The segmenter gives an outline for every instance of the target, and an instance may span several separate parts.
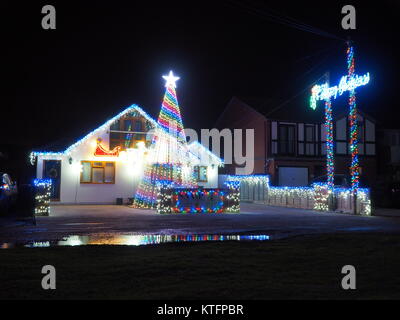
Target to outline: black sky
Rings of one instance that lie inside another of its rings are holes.
[[[158,114],[164,90],[162,75],[172,69],[179,77],[177,92],[185,126],[193,128],[211,128],[229,100],[233,96],[290,98],[305,89],[325,72],[330,70],[332,83],[346,73],[345,46],[344,41],[303,31],[278,23],[274,17],[285,15],[344,39],[350,35],[356,44],[356,73],[361,74],[368,71],[372,74],[372,82],[358,93],[358,103],[361,109],[375,117],[382,126],[400,128],[394,115],[397,111],[398,73],[398,29],[400,6],[397,1],[361,2],[325,1],[233,1],[167,1],[163,2],[115,1],[31,1],[24,3],[7,2],[3,4],[2,31],[3,96],[1,108],[3,133],[1,143],[21,145],[44,146],[66,137],[80,137],[132,103],[138,104],[155,118]],[[353,4],[357,11],[357,30],[345,31],[341,29],[341,7],[346,4]],[[46,4],[53,4],[57,11],[57,30],[43,30],[41,26],[41,7]],[[306,105],[299,105],[299,113],[310,112]]]

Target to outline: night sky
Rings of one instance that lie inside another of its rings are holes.
[[[363,2],[323,1],[314,2],[304,1],[187,1],[183,2],[123,1],[30,1],[25,3],[6,1],[2,16],[2,89],[2,128],[1,143],[32,147],[47,146],[67,138],[79,138],[131,104],[136,103],[156,118],[158,114],[164,92],[164,80],[160,77],[171,69],[182,79],[178,81],[177,93],[185,126],[193,128],[211,128],[232,96],[289,99],[300,92],[307,92],[311,84],[329,70],[332,83],[337,83],[346,72],[345,40],[349,35],[355,42],[357,75],[369,71],[372,77],[369,85],[359,90],[358,104],[361,109],[376,118],[381,126],[389,128],[400,128],[394,115],[397,111],[398,71],[398,29],[400,6],[396,1]],[[341,6],[352,3],[357,9],[357,30],[344,31],[341,27]],[[57,30],[43,30],[41,26],[41,7],[46,4],[53,4],[57,11]],[[296,29],[292,20],[309,25],[312,32]],[[302,112],[311,112],[307,105],[299,105],[299,118]]]

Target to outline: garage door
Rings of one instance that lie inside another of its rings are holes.
[[[308,168],[296,167],[280,167],[278,168],[279,172],[279,185],[282,186],[307,186],[308,184]]]

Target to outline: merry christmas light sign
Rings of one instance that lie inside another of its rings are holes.
[[[320,85],[315,85],[311,90],[310,107],[315,110],[317,105],[316,104],[318,100],[327,100],[332,97],[336,100],[337,95],[341,95],[347,91],[351,91],[360,86],[368,84],[370,80],[370,75],[371,74],[367,73],[361,76],[357,75],[351,77],[347,76],[343,76],[337,86],[329,87],[327,83]]]

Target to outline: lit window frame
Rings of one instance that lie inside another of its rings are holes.
[[[116,166],[116,162],[114,161],[94,161],[82,160],[81,163],[83,169],[83,163],[90,163],[90,182],[82,181],[83,175],[83,170],[81,171],[80,176],[80,184],[99,184],[97,185],[106,184],[115,184]],[[105,171],[106,165],[111,163],[113,166],[113,181],[111,182],[105,182]],[[93,169],[95,168],[102,168],[103,170],[103,182],[93,182]],[[101,163],[101,165],[95,165],[98,164]]]
[[[198,183],[199,182],[208,182],[208,167],[206,166],[194,166],[194,169],[195,177]],[[200,177],[200,172],[201,168],[204,168],[206,173],[206,175],[205,173],[206,178],[205,180],[201,180]]]

